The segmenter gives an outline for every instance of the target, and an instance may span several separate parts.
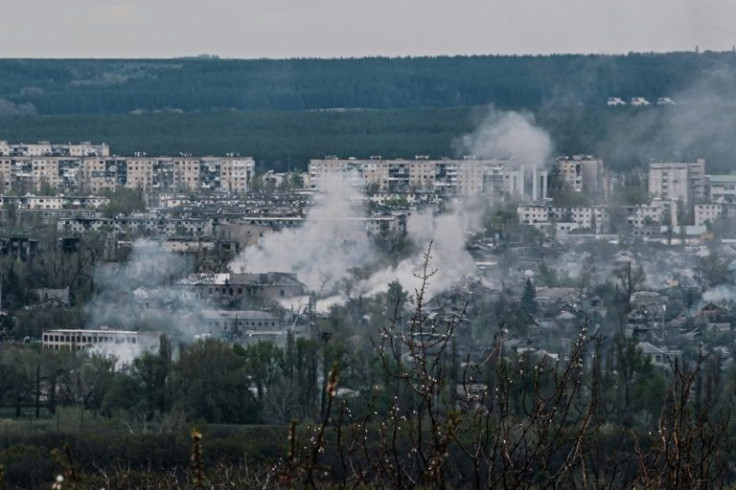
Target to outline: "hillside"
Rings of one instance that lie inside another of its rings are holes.
[[[155,111],[293,111],[342,108],[370,108],[374,109],[469,106],[492,104],[502,108],[524,108],[535,110],[548,103],[559,101],[593,107],[602,105],[609,96],[654,98],[675,94],[694,83],[703,73],[736,65],[736,55],[729,53],[707,53],[632,54],[624,56],[591,55],[434,57],[400,58],[254,60],[229,60],[192,58],[151,60],[78,60],[10,59],[0,60],[0,108],[0,114],[98,114]]]
[[[553,139],[555,154],[591,153],[602,156],[613,169],[640,167],[653,159],[707,159],[709,171],[731,171],[736,147],[736,122],[731,116],[736,107],[736,53],[705,53],[632,54],[624,56],[581,55],[331,59],[255,60],[183,59],[143,60],[0,60],[0,141],[107,141],[117,154],[129,155],[137,151],[168,155],[185,152],[201,155],[234,152],[255,157],[261,170],[305,169],[308,160],[329,154],[362,157],[379,154],[387,158],[429,154],[435,156],[459,156],[455,141],[478,125],[490,104],[499,109],[529,111]],[[676,105],[640,107],[607,107],[606,100],[613,95],[623,99],[671,97]]]

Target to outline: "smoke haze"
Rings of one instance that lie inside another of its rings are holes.
[[[499,111],[491,107],[486,115],[472,133],[463,136],[456,140],[454,145],[457,151],[462,154],[470,154],[482,158],[513,159],[522,165],[540,168],[546,164],[553,148],[552,140],[549,134],[537,125],[533,114],[523,112]]]
[[[365,218],[365,211],[361,204],[362,196],[358,190],[342,179],[323,181],[322,192],[315,196],[315,202],[302,226],[265,235],[256,246],[248,247],[230,266],[232,271],[265,272],[274,271],[296,273],[299,280],[303,282],[312,290],[322,294],[333,293],[341,282],[350,277],[350,269],[374,264],[377,254],[365,235],[365,222],[359,219]]]
[[[736,120],[732,117],[736,106],[736,72],[728,67],[706,73],[699,81],[689,88],[677,94],[661,94],[672,97],[676,105],[638,108],[607,108],[621,113],[609,119],[604,139],[598,144],[596,152],[623,169],[649,164],[652,160],[692,161],[698,158],[706,158],[709,173],[730,172],[736,170],[733,156],[736,152]]]
[[[113,265],[105,264],[95,272],[95,280],[99,293],[85,306],[88,328],[97,328],[104,326],[116,329],[133,329],[143,323],[154,326],[158,330],[181,330],[184,326],[180,319],[188,313],[200,310],[203,306],[194,298],[188,298],[183,302],[180,292],[170,288],[174,281],[193,272],[193,264],[184,256],[162,249],[159,242],[141,239],[133,242],[131,254],[125,262]],[[172,309],[159,309],[159,305],[170,305]],[[175,319],[173,314],[174,306],[177,305]]]

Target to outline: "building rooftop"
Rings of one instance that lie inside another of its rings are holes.
[[[109,334],[116,335],[136,335],[140,332],[136,331],[119,330],[97,329],[50,329],[48,330],[44,330],[44,333],[67,334],[101,334],[105,335]]]
[[[253,310],[203,310],[202,314],[204,318],[224,318],[231,319],[254,320],[277,320],[277,317],[265,311]]]
[[[721,175],[708,175],[708,178],[711,183],[736,183],[736,174],[725,174]]]

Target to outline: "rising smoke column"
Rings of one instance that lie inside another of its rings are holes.
[[[469,154],[482,158],[512,159],[519,165],[541,168],[547,163],[552,151],[553,146],[551,137],[545,130],[537,125],[533,115],[525,112],[500,111],[490,106],[487,113],[472,132],[455,140],[454,147],[459,154]]]
[[[309,212],[303,226],[269,234],[263,237],[257,246],[248,247],[229,267],[235,272],[245,271],[254,273],[275,271],[296,273],[299,280],[303,282],[313,291],[323,294],[334,293],[343,280],[350,278],[350,269],[373,264],[378,260],[377,254],[365,234],[365,223],[357,220],[366,216],[361,204],[363,195],[345,180],[337,178],[323,182],[321,192],[315,196],[315,203]]]
[[[183,256],[164,249],[156,241],[140,239],[132,243],[132,251],[126,261],[120,264],[102,265],[95,273],[95,281],[99,292],[85,307],[88,328],[98,328],[103,325],[112,328],[132,329],[137,326],[141,319],[141,301],[137,300],[132,292],[139,288],[145,288],[149,297],[149,305],[155,305],[172,301],[175,292],[169,286],[175,281],[194,271],[192,261]],[[161,311],[161,322],[153,322],[156,329],[172,322],[172,313]],[[202,306],[192,301],[187,301],[187,307],[192,311],[196,311]],[[186,309],[179,309],[178,314],[183,315]],[[156,311],[150,310],[148,314],[155,315]]]
[[[606,127],[606,136],[598,145],[597,152],[613,164],[625,168],[645,165],[654,160],[691,161],[705,156],[710,173],[728,173],[734,171],[733,156],[736,152],[736,118],[732,117],[736,109],[736,69],[724,65],[715,70],[704,70],[700,77],[690,86],[674,94],[660,94],[671,97],[676,105],[652,106],[635,110],[608,108],[613,112]]]
[[[229,267],[234,271],[264,272],[275,271],[296,273],[299,279],[320,296],[340,295],[331,299],[333,304],[345,300],[345,293],[340,286],[344,281],[354,279],[350,269],[357,267],[376,267],[382,260],[365,235],[365,231],[349,226],[351,219],[365,217],[365,211],[357,204],[363,197],[356,188],[349,186],[350,179],[338,179],[322,182],[322,190],[302,227],[266,235],[256,247],[248,247]],[[419,285],[415,275],[421,270],[424,252],[432,242],[431,268],[438,270],[430,282],[429,293],[436,294],[451,288],[457,281],[476,272],[474,260],[465,248],[468,235],[482,231],[482,217],[486,208],[481,199],[457,199],[448,204],[449,212],[435,213],[431,208],[412,213],[407,224],[409,238],[420,251],[393,267],[387,267],[379,270],[353,288],[350,294],[369,295],[385,290],[390,282],[398,280],[406,290],[412,291]],[[491,108],[473,132],[458,138],[454,145],[460,154],[471,153],[482,158],[513,159],[517,164],[539,168],[547,162],[552,146],[550,136],[536,124],[531,114],[499,111]]]
[[[450,204],[451,209],[444,213],[436,213],[431,209],[425,209],[410,216],[407,225],[409,237],[420,251],[395,266],[380,270],[358,285],[356,291],[363,294],[370,295],[386,290],[389,283],[397,280],[404,289],[412,292],[421,284],[417,276],[421,271],[425,254],[431,242],[430,263],[430,270],[437,270],[429,282],[427,293],[432,296],[449,289],[463,278],[476,273],[475,261],[465,248],[466,240],[470,234],[480,231],[483,208],[482,203],[476,200],[455,200]]]
[[[450,203],[448,212],[438,214],[428,209],[412,215],[408,221],[409,235],[413,242],[425,250],[432,243],[430,268],[436,269],[436,274],[431,278],[428,289],[430,295],[438,294],[451,288],[461,280],[476,273],[475,262],[465,246],[470,235],[482,231],[482,217],[487,205],[479,199],[456,199]],[[491,107],[472,132],[458,138],[453,144],[459,154],[471,154],[479,158],[509,160],[520,167],[543,168],[549,160],[553,146],[551,136],[537,125],[532,114],[497,110]],[[390,281],[398,280],[404,288],[412,291],[419,285],[416,275],[422,268],[423,255],[419,253],[394,267],[377,272],[361,285],[362,290],[370,294],[383,290]]]

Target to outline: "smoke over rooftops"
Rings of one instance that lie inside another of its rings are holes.
[[[541,168],[548,162],[553,148],[552,139],[546,131],[537,125],[533,115],[525,112],[500,111],[490,107],[487,113],[480,122],[474,131],[457,139],[454,143],[455,149],[459,154],[471,154],[483,158],[513,159],[520,165]]]

